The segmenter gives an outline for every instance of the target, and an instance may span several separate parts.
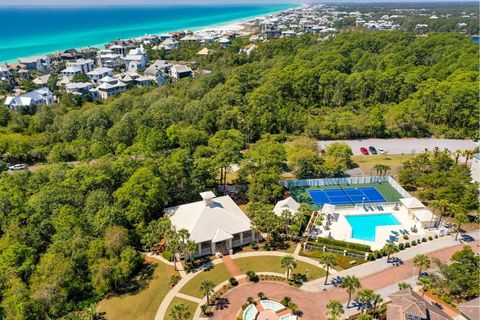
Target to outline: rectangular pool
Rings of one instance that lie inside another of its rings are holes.
[[[368,214],[344,216],[352,228],[352,238],[374,242],[376,238],[376,227],[379,226],[400,225],[399,221],[390,213],[386,214]]]

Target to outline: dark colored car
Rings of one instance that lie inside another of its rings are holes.
[[[374,155],[377,154],[377,151],[375,147],[371,146],[369,146],[369,149],[370,153]]]
[[[363,155],[368,155],[369,153],[367,149],[368,148],[362,147],[361,146],[360,150]]]

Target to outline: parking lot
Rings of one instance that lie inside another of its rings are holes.
[[[320,147],[324,149],[333,142],[342,142],[348,144],[352,149],[353,155],[361,155],[360,148],[365,147],[373,146],[377,149],[382,149],[389,154],[405,154],[420,153],[425,151],[426,148],[432,152],[436,146],[442,151],[446,148],[451,151],[462,150],[460,151],[469,150],[473,150],[478,148],[478,144],[470,140],[454,139],[441,139],[427,138],[421,139],[370,139],[348,140],[319,141]]]

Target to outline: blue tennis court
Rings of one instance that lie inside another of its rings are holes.
[[[333,204],[337,205],[346,204],[353,204],[370,203],[387,202],[381,193],[374,187],[362,187],[360,188],[340,188],[336,189],[316,190],[308,190],[309,193],[315,205],[320,206],[324,204]]]

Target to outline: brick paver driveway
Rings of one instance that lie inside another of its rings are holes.
[[[303,320],[316,320],[325,318],[325,306],[332,298],[344,302],[349,298],[344,289],[333,287],[321,292],[307,292],[284,284],[264,281],[255,284],[249,283],[239,286],[230,291],[223,296],[228,302],[222,310],[216,310],[212,319],[234,320],[248,297],[252,297],[257,298],[257,294],[261,292],[265,293],[268,298],[279,301],[285,296],[289,296],[304,314],[301,318]],[[413,276],[413,265],[411,259],[398,266],[394,266],[374,274],[360,278],[362,287],[377,290],[402,281]],[[447,261],[451,256],[455,252],[462,249],[464,245],[469,245],[478,253],[478,241],[467,244],[461,244],[433,252],[427,255],[431,258],[437,258],[443,261]]]

